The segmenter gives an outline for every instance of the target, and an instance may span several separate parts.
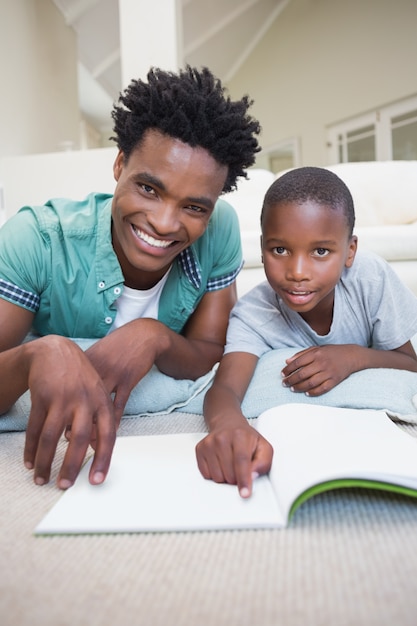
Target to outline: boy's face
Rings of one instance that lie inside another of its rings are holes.
[[[114,164],[114,175],[117,182],[112,207],[113,224],[112,229],[113,246],[120,262],[127,286],[138,289],[147,289],[155,285],[166,272],[180,252],[187,248],[205,232],[216,201],[222,190],[227,176],[227,167],[218,163],[208,152],[200,147],[194,147],[152,129],[147,131],[141,143],[131,154],[126,163],[123,153],[119,153]]]
[[[357,246],[357,240],[355,236],[350,237],[345,215],[341,211],[309,201],[302,203],[280,203],[268,208],[265,214],[262,229],[262,254],[266,277],[274,290],[289,308],[299,313],[308,322],[317,321],[317,316],[323,315],[327,319],[332,315],[334,298],[334,289],[340,278],[344,268],[352,266]]]

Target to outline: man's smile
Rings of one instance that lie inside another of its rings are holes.
[[[149,235],[135,226],[136,225],[131,224],[133,232],[137,238],[143,241],[149,245],[153,247],[160,248],[167,248],[171,245],[175,243],[175,240],[167,240],[157,239]]]

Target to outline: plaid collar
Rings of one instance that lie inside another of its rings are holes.
[[[180,264],[182,268],[188,279],[195,288],[199,289],[201,285],[201,271],[198,265],[194,254],[190,246],[181,252],[178,258]]]

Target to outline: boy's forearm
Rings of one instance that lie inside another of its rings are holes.
[[[387,368],[417,372],[417,359],[412,354],[408,354],[399,350],[381,350],[356,346],[356,355],[353,361],[354,363],[354,371],[358,371],[366,369],[379,368]]]
[[[209,431],[210,432],[218,428],[238,427],[243,422],[247,422],[241,410],[241,403],[235,394],[229,389],[218,384],[214,383],[205,396],[203,412],[205,421]]]
[[[232,352],[225,355],[221,361],[212,386],[205,395],[203,412],[205,420],[210,432],[218,428],[239,428],[243,422],[247,425],[247,421],[242,412],[241,405],[254,373],[258,360],[258,356],[245,352]]]

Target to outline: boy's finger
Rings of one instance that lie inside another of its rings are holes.
[[[215,482],[224,482],[221,470],[216,457],[212,455],[208,455],[204,452],[202,452],[200,445],[197,445],[196,450],[197,464],[200,471],[204,478],[208,480],[212,480]]]
[[[265,474],[266,474],[270,471],[272,463],[274,451],[272,446],[266,439],[260,438],[253,458],[252,465],[252,472],[259,476]]]
[[[252,463],[254,453],[253,449],[248,449],[248,445],[244,446],[244,441],[240,442],[237,440],[234,447],[234,467],[235,481],[237,485],[240,496],[246,498],[250,496],[252,492],[252,474],[253,470]]]

